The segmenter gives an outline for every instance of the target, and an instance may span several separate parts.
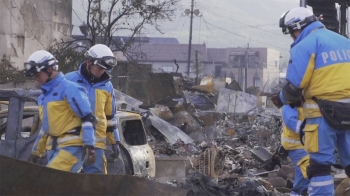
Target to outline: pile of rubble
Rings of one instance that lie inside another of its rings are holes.
[[[264,173],[266,171],[260,167],[272,157],[272,153],[280,143],[280,136],[282,125],[281,118],[277,109],[271,108],[256,107],[251,109],[244,113],[223,113],[211,110],[203,111],[192,105],[182,106],[183,110],[167,115],[161,112],[152,112],[160,117],[163,116],[174,116],[168,119],[169,122],[180,129],[192,138],[194,142],[188,143],[179,140],[171,146],[168,141],[151,143],[155,153],[156,157],[167,157],[171,158],[180,157],[185,157],[188,161],[191,167],[185,173],[185,179],[170,179],[166,182],[176,186],[190,190],[190,195],[284,195],[275,189],[275,184],[269,182],[269,173]],[[158,111],[172,111],[165,106],[157,106]],[[270,176],[275,179],[278,171],[274,171]],[[262,171],[267,178],[260,177]],[[294,173],[293,168],[288,173]],[[284,192],[289,192],[289,189],[285,189]],[[286,183],[281,185],[281,186],[286,187]],[[273,181],[279,183],[279,179]],[[287,182],[287,177],[283,182]],[[191,114],[188,110],[192,110]]]
[[[242,92],[237,82],[226,86],[215,93],[210,78],[206,78],[199,86],[186,87],[179,78],[175,80],[175,87],[179,86],[182,88],[176,88],[177,96],[165,98],[148,106],[143,108],[144,122],[148,136],[148,141],[154,152],[156,159],[156,180],[189,190],[188,195],[288,195],[293,185],[294,171],[294,166],[288,158],[282,162],[282,168],[277,167],[272,171],[266,171],[264,165],[271,160],[272,154],[280,144],[280,139],[283,126],[280,111],[272,107],[266,107],[262,100],[260,90],[256,88],[248,88],[250,94]],[[131,99],[134,106],[141,103]],[[160,169],[164,172],[159,174]]]

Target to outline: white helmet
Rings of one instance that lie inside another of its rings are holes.
[[[93,61],[93,64],[98,65],[106,70],[110,70],[117,64],[117,60],[114,56],[113,52],[110,49],[110,48],[105,45],[101,44],[97,44],[93,46],[85,53],[85,57],[88,59]]]
[[[28,59],[24,64],[25,71],[25,75],[26,77],[30,77],[37,73],[41,71],[44,71],[46,68],[51,67],[55,70],[58,70],[58,66],[57,64],[58,62],[54,56],[49,52],[45,50],[39,50],[30,55]]]
[[[282,29],[283,34],[288,34],[296,30],[301,30],[313,22],[318,20],[318,18],[308,9],[304,7],[298,7],[293,9],[282,14],[281,19],[280,17],[279,25]]]

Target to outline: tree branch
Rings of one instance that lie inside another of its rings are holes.
[[[93,0],[88,0],[88,4],[87,15],[87,25],[90,30],[91,36],[92,36],[91,38],[90,45],[94,45],[95,43],[95,35],[93,25],[94,24],[90,25],[90,16],[91,8],[91,4]]]

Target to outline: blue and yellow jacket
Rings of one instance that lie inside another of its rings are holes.
[[[86,89],[89,99],[91,105],[91,109],[93,113],[97,118],[96,133],[96,148],[106,148],[106,136],[110,144],[115,144],[119,139],[119,135],[117,127],[116,116],[116,107],[115,102],[114,89],[112,84],[109,79],[109,77],[106,72],[103,74],[107,75],[106,80],[101,81],[94,84],[91,84],[87,78],[85,78],[82,72],[82,69],[85,69],[85,63],[80,65],[80,66],[78,71],[71,72],[66,74],[65,78],[78,84]]]
[[[303,93],[305,100],[303,107],[303,113],[306,118],[313,118],[322,116],[318,106],[311,98],[314,98],[340,102],[350,102],[350,84],[349,80],[350,72],[350,40],[338,34],[324,28],[324,26],[321,22],[317,21],[312,23],[305,28],[294,42],[291,47],[290,53],[291,55],[287,71],[286,79],[296,87],[303,89]],[[288,102],[280,91],[280,98],[285,105]]]
[[[282,119],[284,123],[283,131],[281,135],[281,141],[283,148],[289,151],[292,150],[297,150],[304,149],[304,146],[301,144],[300,139],[300,131],[304,130],[301,130],[301,126],[305,118],[304,119],[303,112],[303,108],[301,107],[293,108],[289,105],[284,105],[281,109],[282,115]],[[309,164],[310,157],[311,156],[307,155],[305,156],[300,158],[297,164],[299,166],[304,178],[308,180],[306,169]],[[290,157],[293,154],[289,154]],[[297,157],[295,157],[291,159],[295,159]]]
[[[69,146],[95,146],[95,138],[93,126],[92,122],[82,122],[83,117],[91,115],[91,111],[87,96],[86,95],[85,89],[76,84],[65,79],[63,74],[59,73],[56,77],[41,86],[42,92],[38,99],[39,114],[42,124],[41,129],[32,150],[32,154],[34,154],[41,157],[46,149],[51,149],[52,140],[52,136],[57,137],[58,148]]]
[[[282,118],[282,119],[284,123],[283,131],[281,135],[281,142],[283,147],[287,150],[303,149],[305,147],[301,144],[300,139],[300,130],[301,132],[300,127],[305,119],[302,112],[302,107],[294,108],[293,108],[289,105],[285,105],[281,108]]]

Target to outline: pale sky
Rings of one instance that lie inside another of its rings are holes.
[[[289,58],[289,48],[292,41],[289,35],[284,35],[278,25],[280,17],[284,12],[299,6],[299,0],[195,0],[195,4],[194,9],[199,9],[202,17],[194,17],[193,21],[192,44],[206,43],[207,47],[214,48],[239,47],[246,47],[247,43],[252,47],[267,47],[275,49],[281,52],[282,56]],[[147,28],[147,35],[150,37],[173,37],[178,39],[180,43],[189,44],[190,17],[184,14],[184,9],[190,9],[191,0],[182,0],[178,7],[177,15],[172,22],[164,23],[162,30],[164,34],[159,33],[153,28]],[[81,5],[81,1],[73,0],[73,8],[79,16],[81,20],[86,21],[86,16],[85,12]],[[81,34],[77,26],[81,23],[76,14],[73,11],[73,25],[78,25],[74,27],[73,34]]]

